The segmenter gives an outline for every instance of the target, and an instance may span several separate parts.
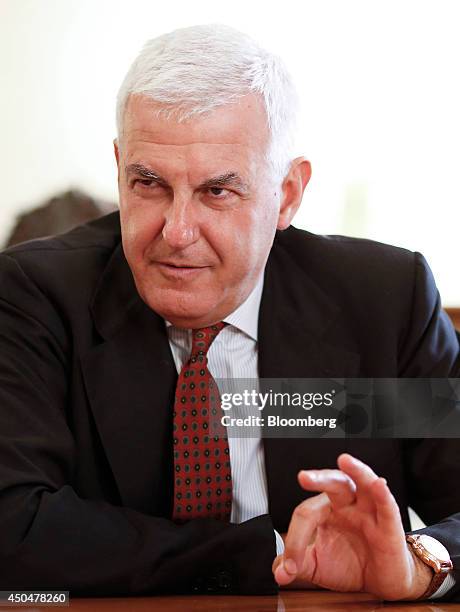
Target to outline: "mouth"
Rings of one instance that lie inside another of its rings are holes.
[[[188,279],[198,275],[209,268],[208,266],[188,264],[180,262],[169,262],[157,261],[153,264],[159,269],[163,276],[169,279]]]

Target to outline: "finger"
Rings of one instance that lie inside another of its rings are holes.
[[[282,564],[283,560],[283,555],[277,555],[272,564],[272,571],[274,574],[276,570],[279,565]]]
[[[372,494],[374,498],[376,506],[377,523],[379,528],[384,532],[388,538],[393,534],[399,538],[405,534],[403,529],[399,507],[384,478],[378,478],[372,487]]]
[[[298,480],[300,484],[305,490],[322,492],[327,493],[334,507],[339,507],[352,504],[355,500],[356,485],[349,475],[339,470],[323,469],[325,470],[302,470],[298,475]]]
[[[326,519],[330,512],[331,502],[326,494],[321,494],[306,500],[297,506],[294,510],[285,540],[285,551],[283,557],[283,562],[278,568],[275,575],[276,579],[280,578],[283,581],[278,584],[287,584],[293,581],[299,571],[304,571],[303,564],[306,549],[313,537],[318,526]]]
[[[344,453],[339,456],[337,461],[339,468],[351,477],[356,484],[358,488],[368,488],[378,477],[372,469],[372,468],[363,462],[349,454]]]
[[[291,574],[287,572],[283,563],[284,562],[280,562],[275,568],[273,572],[274,578],[279,586],[285,586],[293,582],[296,578],[296,574]]]
[[[338,458],[337,462],[340,469],[350,476],[356,485],[356,498],[359,505],[360,509],[368,512],[375,511],[375,502],[370,492],[370,488],[378,478],[372,468],[358,459],[348,454],[341,454]]]

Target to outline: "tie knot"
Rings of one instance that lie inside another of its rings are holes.
[[[207,353],[212,343],[218,334],[224,327],[226,323],[219,322],[211,326],[192,330],[192,347],[191,356],[205,356]]]

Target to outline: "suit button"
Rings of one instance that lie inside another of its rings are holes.
[[[231,586],[231,575],[229,572],[225,571],[221,571],[218,575],[218,585],[220,589],[224,589],[225,590],[230,588]]]
[[[215,592],[217,587],[218,581],[217,576],[210,576],[207,578],[206,585],[206,591],[209,592]]]
[[[192,590],[195,592],[203,592],[205,583],[204,579],[202,576],[198,576],[192,586]]]

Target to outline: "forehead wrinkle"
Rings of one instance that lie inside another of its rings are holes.
[[[178,147],[187,148],[196,146],[217,147],[241,147],[246,149],[250,148],[248,144],[236,141],[234,142],[211,142],[196,140],[188,142],[181,142],[177,143],[173,142],[164,142],[158,141],[153,138],[145,138],[127,137],[126,142],[130,144],[132,143],[147,144],[160,147]]]
[[[240,144],[218,143],[168,144],[164,144],[148,141],[138,141],[131,142],[129,147],[125,151],[125,158],[128,160],[138,161],[147,165],[147,160],[151,158],[153,166],[157,160],[164,160],[169,161],[173,155],[175,160],[187,164],[195,160],[202,161],[206,161],[206,155],[209,155],[213,162],[217,160],[234,167],[236,165],[241,164],[247,167],[252,164],[253,156],[248,146]],[[206,153],[206,149],[210,149],[219,148],[217,154],[214,152],[210,153]],[[145,147],[141,145],[149,145],[151,146]]]

